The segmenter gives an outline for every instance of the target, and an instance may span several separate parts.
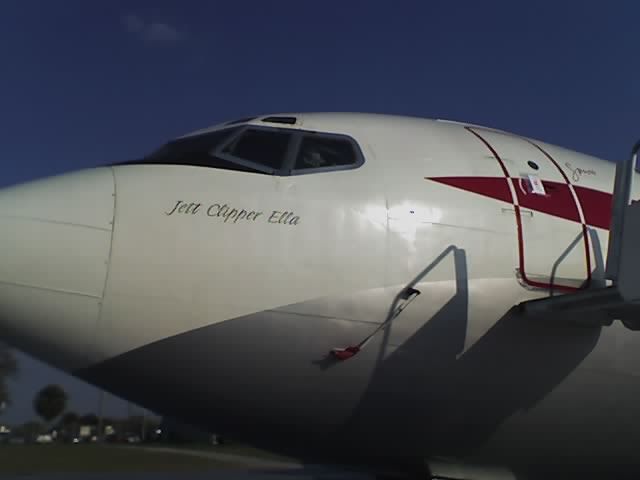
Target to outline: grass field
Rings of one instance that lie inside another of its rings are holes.
[[[118,447],[102,445],[57,445],[0,445],[0,478],[7,474],[19,475],[43,473],[154,472],[183,472],[204,471],[222,467],[230,468],[240,466],[236,463],[177,453],[158,452],[134,447]]]

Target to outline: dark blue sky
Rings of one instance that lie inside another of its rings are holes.
[[[636,23],[640,5],[633,2],[393,1],[251,1],[208,2],[128,1],[89,2],[76,0],[61,2],[18,0],[3,2],[0,17],[0,160],[4,168],[0,186],[78,168],[139,157],[169,137],[248,114],[287,111],[365,111],[457,119],[505,129],[613,160],[624,157],[640,133],[637,117],[640,110],[637,57],[639,44]],[[56,376],[42,365],[22,358],[22,371],[8,419],[24,419],[30,415],[30,396],[40,385],[55,379],[71,386],[64,376]],[[81,410],[95,404],[95,392],[73,383],[74,402]]]

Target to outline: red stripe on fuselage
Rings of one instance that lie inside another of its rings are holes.
[[[612,203],[613,196],[609,193],[582,187],[574,184],[574,188],[582,206],[586,223],[592,226],[608,230],[610,227]]]
[[[518,201],[521,207],[531,210],[580,223],[580,218],[571,194],[566,184],[558,182],[542,181],[548,195],[544,196],[530,193],[525,194],[522,190],[526,190],[526,184],[521,186],[518,179],[514,179]],[[508,203],[512,203],[511,194],[503,177],[424,177],[426,179]],[[608,230],[610,223],[612,195],[609,193],[573,185],[582,207],[586,223],[589,225]]]
[[[527,190],[526,180],[520,178],[513,181],[517,184],[516,190],[518,201],[521,207],[555,216],[576,222],[580,222],[580,217],[573,198],[568,186],[564,183],[542,180],[547,195],[541,195],[532,193]]]
[[[427,179],[450,186],[512,204],[512,199],[509,187],[504,177],[424,177]]]

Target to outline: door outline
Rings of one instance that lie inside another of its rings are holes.
[[[514,179],[509,173],[501,157],[493,147],[481,134],[476,131],[477,127],[465,126],[464,128],[480,140],[489,150],[499,164],[507,182],[511,195],[511,199],[515,212],[517,231],[519,266],[519,272],[524,283],[532,287],[537,288],[569,292],[588,288],[591,283],[591,260],[589,236],[582,206],[571,182],[566,174],[551,155],[534,142],[526,138],[497,131],[496,133],[513,137],[528,143],[540,151],[556,168],[563,178],[573,198],[582,228],[582,233],[585,252],[586,278],[582,286],[578,287],[547,282],[540,282],[528,278],[525,268],[524,235],[521,214],[521,210],[515,188]],[[553,275],[549,278],[553,280]]]

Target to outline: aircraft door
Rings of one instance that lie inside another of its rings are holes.
[[[564,290],[570,290],[586,286],[590,282],[591,273],[589,240],[581,206],[568,177],[551,155],[535,143],[527,139],[478,127],[467,128],[482,141],[499,163],[511,190],[513,209],[505,209],[505,214],[514,215],[518,233],[518,243],[519,263],[517,269],[519,278],[523,283],[533,287]]]

